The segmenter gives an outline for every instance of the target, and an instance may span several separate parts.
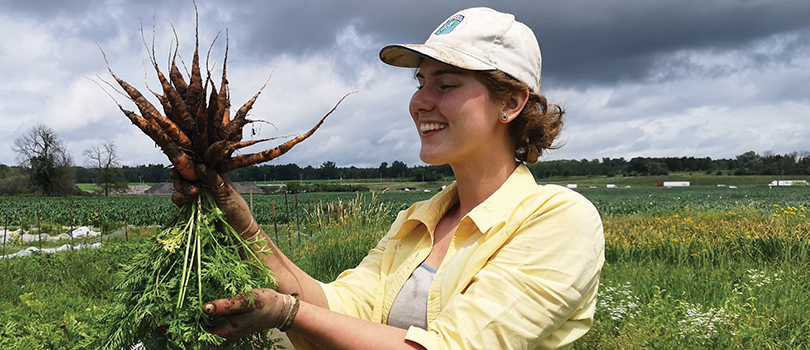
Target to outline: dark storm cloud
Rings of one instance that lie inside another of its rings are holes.
[[[8,14],[13,13],[17,15],[24,15],[42,18],[46,18],[55,16],[77,14],[86,12],[89,9],[100,6],[104,0],[62,0],[58,1],[48,0],[0,0],[0,8],[3,8]]]
[[[681,50],[729,50],[772,35],[810,27],[810,1],[771,1],[753,2],[740,6],[740,2],[722,1],[705,2],[701,1],[621,1],[588,2],[587,9],[574,6],[560,8],[559,17],[552,22],[528,21],[538,31],[552,34],[545,37],[543,45],[546,66],[551,68],[546,71],[546,76],[563,84],[574,82],[587,85],[591,83],[608,84],[620,81],[643,79],[648,76],[657,57]],[[774,60],[780,57],[763,57],[767,60]]]
[[[418,140],[406,108],[414,87],[410,71],[384,66],[376,56],[385,43],[422,43],[436,26],[462,7],[487,6],[512,13],[536,32],[543,51],[543,89],[550,99],[567,107],[564,148],[551,152],[553,158],[568,159],[645,156],[693,156],[731,157],[751,149],[778,153],[807,150],[810,132],[805,126],[810,103],[810,0],[716,0],[710,1],[598,0],[576,1],[521,0],[499,1],[326,1],[198,0],[201,44],[207,46],[220,29],[229,28],[230,47],[229,66],[234,101],[246,101],[272,72],[272,78],[254,113],[271,120],[283,135],[308,128],[310,121],[297,116],[317,116],[345,92],[360,90],[314,138],[286,156],[284,162],[318,165],[329,159],[343,166],[404,160],[409,165],[418,164]],[[143,22],[149,36],[153,15],[157,24],[157,56],[164,64],[175,40],[166,18],[177,27],[181,57],[193,52],[194,6],[191,0],[0,0],[0,62],[0,116],[8,127],[0,136],[0,149],[8,150],[15,136],[39,121],[53,127],[65,138],[75,157],[81,159],[81,151],[110,137],[120,145],[140,145],[121,148],[129,165],[166,161],[147,138],[125,122],[109,97],[85,77],[109,77],[94,38],[105,49],[112,69],[141,87],[149,63],[139,30]],[[212,54],[212,67],[222,64],[222,40]],[[0,162],[12,163],[13,157],[0,153]]]
[[[660,56],[683,50],[730,50],[776,34],[799,30],[803,34],[799,41],[806,49],[810,16],[810,2],[803,0],[765,1],[615,1],[575,1],[513,1],[501,3],[451,1],[438,3],[433,1],[387,2],[347,1],[340,2],[324,1],[303,6],[291,3],[235,1],[231,7],[235,17],[256,24],[249,32],[247,39],[255,53],[264,55],[285,52],[299,55],[328,46],[334,40],[335,32],[348,25],[354,25],[361,35],[367,35],[380,43],[417,42],[424,41],[432,28],[461,7],[485,5],[516,14],[517,18],[532,27],[539,38],[544,54],[544,78],[557,84],[570,85],[608,84],[649,78]],[[787,52],[785,56],[765,55],[759,57],[762,64],[791,56]],[[720,75],[728,72],[716,71]]]

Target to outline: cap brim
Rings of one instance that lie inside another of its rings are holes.
[[[398,44],[384,46],[380,53],[380,59],[385,63],[393,66],[411,68],[418,68],[424,58],[428,58],[453,66],[464,69],[480,71],[497,70],[494,66],[473,57],[451,47],[423,44]]]

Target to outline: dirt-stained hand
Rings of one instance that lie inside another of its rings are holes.
[[[226,299],[221,299],[206,303],[203,307],[203,311],[210,316],[226,316],[228,320],[209,329],[210,333],[220,336],[229,340],[237,339],[256,332],[272,328],[278,328],[284,331],[291,326],[298,309],[298,299],[293,296],[279,293],[270,289],[256,289],[247,293],[242,293],[232,298]]]
[[[174,168],[170,173],[170,177],[174,182],[174,187],[175,191],[172,196],[172,200],[175,205],[180,206],[195,201],[201,187],[205,187],[212,195],[218,207],[225,212],[228,223],[238,232],[243,232],[248,231],[254,221],[248,205],[242,196],[237,192],[229,178],[223,174],[218,174],[214,169],[209,167],[204,164],[196,164],[196,172],[199,182],[191,182],[186,179]]]

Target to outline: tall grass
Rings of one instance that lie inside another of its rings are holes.
[[[290,257],[297,265],[316,279],[326,282],[334,280],[342,271],[357,266],[360,262],[386,233],[396,213],[394,208],[391,204],[380,201],[376,195],[358,195],[353,199],[346,201],[340,200],[316,207],[307,217],[306,226],[313,230],[313,240],[299,249],[295,250]]]
[[[579,349],[669,349],[674,348],[707,349],[806,349],[810,344],[810,319],[806,318],[810,305],[810,223],[804,215],[805,207],[786,207],[775,205],[770,214],[754,209],[723,212],[713,211],[683,211],[663,216],[647,214],[609,216],[605,218],[606,258],[594,327],[575,347]]]

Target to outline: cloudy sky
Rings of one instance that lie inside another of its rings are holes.
[[[267,137],[304,133],[346,93],[355,91],[311,138],[271,164],[319,165],[332,160],[339,166],[373,167],[396,160],[419,166],[417,134],[407,111],[407,103],[416,86],[410,70],[386,66],[378,60],[379,49],[389,43],[422,43],[431,31],[459,9],[482,5],[513,13],[536,32],[543,52],[543,95],[567,108],[564,146],[543,159],[583,159],[652,156],[732,158],[746,151],[784,153],[810,151],[810,0],[724,0],[702,1],[622,0],[402,1],[332,1],[198,0],[201,48],[205,52],[219,31],[228,28],[230,48],[228,66],[232,102],[237,108],[268,82],[251,116],[266,122],[247,129],[248,137]],[[135,106],[104,84],[110,80],[99,46],[104,50],[113,71],[146,93],[146,86],[157,87],[143,39],[155,50],[157,61],[165,67],[176,39],[168,22],[176,27],[181,57],[190,63],[194,40],[195,15],[192,0],[0,0],[0,143],[0,164],[19,164],[12,143],[35,124],[49,125],[65,143],[76,164],[86,164],[84,151],[105,141],[114,141],[123,164],[168,164],[164,155],[119,112],[113,98],[132,110]],[[209,67],[221,68],[225,40],[221,36],[210,52]]]

